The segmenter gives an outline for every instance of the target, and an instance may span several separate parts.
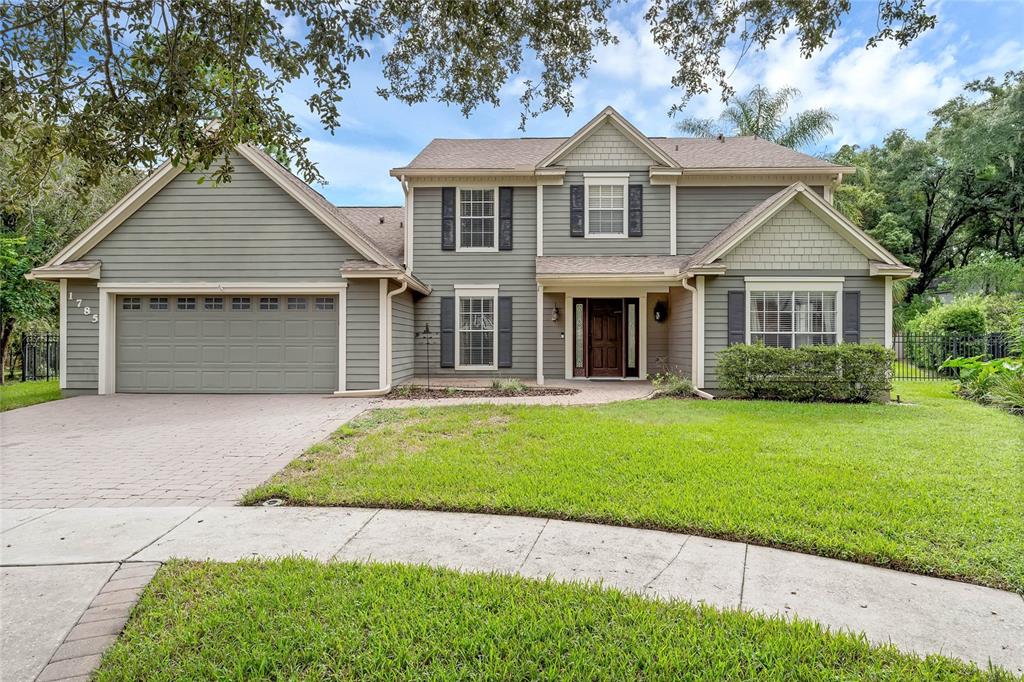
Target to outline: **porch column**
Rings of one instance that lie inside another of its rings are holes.
[[[544,385],[543,357],[544,349],[543,336],[544,318],[543,295],[544,288],[543,285],[537,284],[536,314],[537,318],[536,323],[536,381],[538,385]]]
[[[705,294],[705,277],[701,275],[696,277],[696,289],[693,306],[695,322],[693,333],[693,342],[695,350],[695,365],[693,373],[695,387],[703,388],[704,384],[705,354],[705,318],[704,314]]]

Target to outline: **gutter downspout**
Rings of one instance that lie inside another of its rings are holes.
[[[404,268],[407,273],[412,273],[412,237],[411,233],[412,227],[412,212],[410,208],[411,189],[404,173],[399,178],[405,201],[405,218],[403,224],[404,230],[403,239],[404,237],[403,261]]]

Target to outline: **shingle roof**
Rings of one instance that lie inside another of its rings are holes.
[[[549,275],[583,275],[630,274],[674,275],[680,273],[686,266],[688,258],[684,256],[542,256],[536,258],[536,273],[538,277]]]
[[[702,138],[654,137],[650,141],[663,150],[685,169],[734,168],[820,168],[834,165],[823,160],[756,137],[730,137],[723,140]],[[569,138],[557,138],[434,139],[410,162],[406,169],[492,169],[517,170],[531,169]]]
[[[704,264],[708,257],[716,251],[724,244],[728,243],[752,221],[758,218],[762,213],[785,195],[790,193],[794,193],[801,183],[795,183],[770,196],[754,206],[723,229],[692,256],[691,262],[697,264]]]
[[[404,232],[403,225],[405,209],[401,207],[364,207],[338,206],[334,210],[343,216],[397,264],[404,263]]]

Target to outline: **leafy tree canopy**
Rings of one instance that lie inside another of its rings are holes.
[[[836,163],[858,167],[856,173],[835,189],[835,206],[922,275],[910,285],[910,293],[921,293],[945,271],[968,264],[983,253],[1014,260],[1024,259],[1024,72],[1008,72],[1000,83],[991,78],[966,84],[964,93],[933,112],[935,123],[923,139],[915,139],[902,130],[892,131],[881,144],[868,147],[845,146],[830,159]]]
[[[290,158],[299,175],[309,183],[323,180],[307,156],[299,127],[280,101],[286,84],[308,77],[316,89],[306,102],[327,130],[334,130],[341,122],[340,106],[355,63],[371,57],[371,47],[380,46],[384,80],[378,94],[407,103],[438,101],[458,107],[467,115],[482,104],[499,104],[502,87],[519,74],[532,74],[519,100],[523,119],[551,109],[572,110],[572,84],[587,75],[597,47],[615,42],[607,16],[615,0],[353,0],[341,4],[314,0],[21,0],[0,3],[0,138],[13,141],[19,158],[19,193],[4,199],[9,204],[34,194],[55,160],[66,154],[82,160],[82,182],[95,186],[110,165],[147,167],[164,158],[204,168],[224,160],[214,179],[231,174],[225,155],[236,142],[251,142]],[[796,33],[804,57],[822,49],[851,8],[847,0],[652,0],[645,14],[656,44],[678,64],[671,81],[684,100],[716,83],[731,95],[721,52],[731,38],[739,41],[745,50],[760,49],[788,30]],[[904,46],[936,23],[922,0],[879,0],[878,31],[867,40],[868,47],[888,38]],[[284,24],[302,26],[301,38],[295,38]],[[206,129],[212,119],[221,122],[215,129]]]
[[[799,148],[818,141],[827,134],[832,132],[832,123],[836,118],[834,114],[822,108],[803,111],[787,119],[784,118],[791,102],[800,93],[795,87],[784,88],[774,93],[759,84],[744,96],[733,95],[728,100],[725,108],[717,120],[696,118],[688,118],[679,122],[677,129],[681,132],[702,137],[713,137],[724,135],[756,136],[792,148]]]

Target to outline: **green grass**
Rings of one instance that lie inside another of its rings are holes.
[[[660,400],[618,403],[595,408],[499,406],[469,406],[377,411],[314,447],[265,484],[246,494],[248,504],[279,496],[293,504],[375,506],[524,514],[674,530],[739,540],[1024,591],[1024,420],[953,396],[950,383],[904,383],[893,392],[915,405],[850,405],[739,401]]]
[[[58,381],[54,380],[42,381],[12,382],[0,386],[0,412],[59,399],[62,397]]]
[[[831,633],[805,620],[793,622],[679,603],[661,603],[594,586],[537,582],[513,576],[460,574],[449,570],[376,564],[320,563],[300,558],[231,564],[173,562],[161,568],[136,607],[122,635],[105,656],[95,677],[99,680],[217,680],[283,679],[306,680],[509,680],[560,679],[613,680],[660,679],[876,680],[1013,679],[999,668],[988,671],[940,656],[920,658],[899,653],[892,647],[870,647],[862,637]]]

